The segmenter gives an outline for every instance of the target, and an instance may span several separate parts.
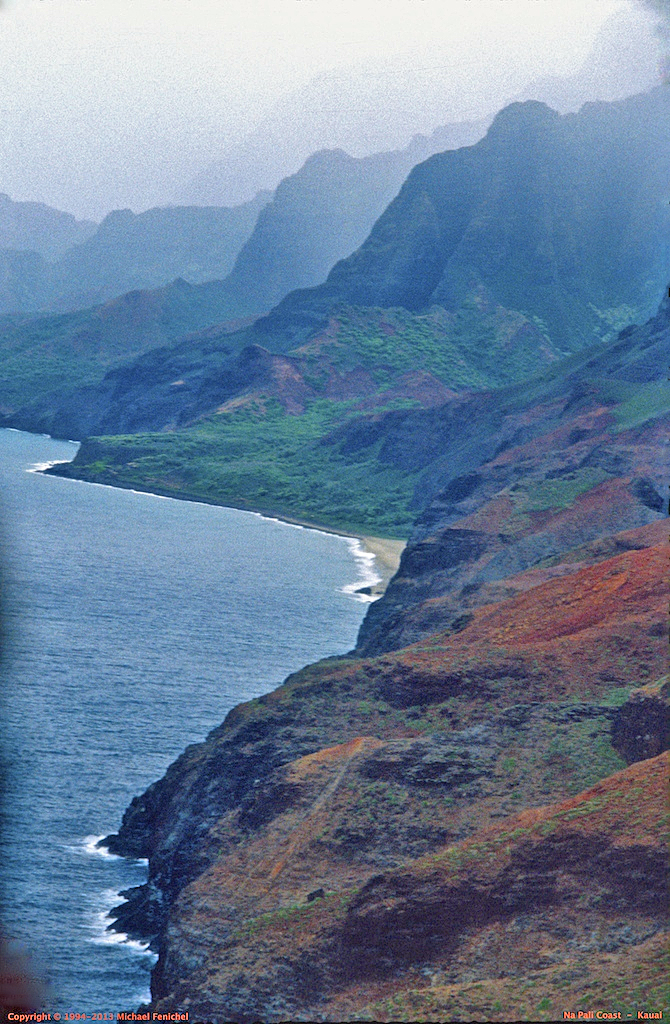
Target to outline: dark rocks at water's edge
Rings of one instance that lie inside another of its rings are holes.
[[[107,926],[107,930],[126,934],[130,940],[149,941],[149,948],[155,951],[155,938],[158,934],[165,913],[162,895],[155,887],[145,884],[121,891],[118,895],[126,901],[113,908],[108,914],[113,923]]]
[[[389,692],[387,676],[396,670],[365,668],[362,680],[356,664],[343,659],[291,677],[281,692],[235,710],[204,743],[188,749],[163,778],[127,810],[119,836],[108,837],[107,844],[111,852],[150,859],[150,882],[125,894],[129,900],[118,916],[116,927],[139,937],[153,936],[156,949],[165,950],[166,926],[182,892],[216,865],[223,854],[232,856],[305,798],[290,777],[291,765],[365,728],[354,712],[365,702],[379,703]],[[635,697],[621,708],[587,702],[518,704],[505,708],[495,717],[474,713],[474,725],[449,732],[453,700],[443,701],[438,692],[408,701],[399,694],[384,715],[409,702],[401,720],[400,735],[378,745],[359,761],[356,785],[379,793],[405,791],[416,794],[417,804],[438,798],[437,821],[404,819],[393,802],[387,806],[381,824],[358,819],[358,810],[345,815],[335,834],[353,857],[362,856],[364,872],[400,864],[408,857],[425,854],[450,838],[463,839],[477,826],[471,810],[489,820],[512,815],[521,807],[545,804],[560,785],[561,759],[567,755],[581,761],[585,742],[604,751],[605,763],[620,766],[610,745],[626,721]],[[324,693],[331,716],[314,719],[309,699],[315,692]],[[406,732],[431,720],[444,723],[425,736],[411,738]],[[444,819],[444,807],[456,807],[461,816],[450,829]],[[308,885],[300,900],[320,886]],[[537,761],[523,762],[530,752]]]
[[[518,854],[493,884],[477,877],[474,865],[458,884],[414,873],[414,859],[438,854],[450,842],[459,843],[477,852],[491,840],[473,824],[453,830],[444,822],[445,808],[475,806],[509,752],[502,742],[528,728],[527,740],[550,737],[556,725],[577,722],[593,736],[598,717],[615,718],[613,709],[578,706],[538,709],[527,706],[512,710],[497,723],[469,730],[459,751],[462,766],[451,757],[459,744],[442,739],[396,740],[366,753],[356,769],[350,764],[350,783],[364,793],[366,787],[396,786],[403,777],[424,803],[437,797],[441,822],[418,837],[416,825],[403,828],[401,819],[362,832],[355,804],[333,833],[346,854],[346,871],[361,881],[353,891],[345,886],[349,909],[340,924],[332,920],[335,883],[332,876],[314,889],[308,879],[290,897],[288,908],[317,907],[326,916],[325,931],[318,929],[310,971],[294,932],[282,937],[266,959],[258,951],[277,941],[270,933],[259,947],[253,925],[282,914],[281,891],[274,904],[254,891],[259,908],[243,911],[238,924],[228,918],[237,887],[243,909],[250,896],[239,876],[227,880],[214,859],[185,898],[173,897],[158,941],[159,963],[153,982],[153,1009],[191,1011],[213,1020],[350,1019],[349,1013],[330,1013],[321,998],[347,988],[354,978],[369,982],[409,971],[410,984],[417,965],[437,963],[450,982],[467,978],[468,957],[453,944],[457,933],[473,934],[497,920],[507,921],[521,913],[527,915],[526,930],[550,931],[588,949],[595,921],[603,950],[624,952],[663,930],[664,851],[647,842],[622,851],[604,829],[595,859],[593,835],[580,837],[578,827],[601,807],[602,797],[576,799],[564,806],[569,832],[555,837],[555,826],[540,832],[533,844],[527,822],[518,818],[513,786],[499,802],[505,809],[489,816],[489,828],[503,829],[503,850],[519,842]],[[289,775],[274,772],[244,803],[245,827],[236,835],[219,830],[219,837],[251,845],[306,799]],[[208,960],[219,971],[229,963],[228,981],[219,992],[206,981]],[[589,899],[575,919],[570,909],[573,889]],[[276,848],[263,848],[264,864],[286,852],[285,841]],[[250,946],[245,944],[243,918],[251,920]],[[529,804],[549,813],[541,796]],[[221,907],[222,919],[212,918],[212,907]],[[484,960],[476,977],[487,977]],[[616,905],[614,917],[601,910]],[[234,846],[222,855],[236,858]],[[570,942],[564,956],[570,969]],[[275,972],[281,961],[287,969]]]
[[[115,911],[115,929],[150,940],[160,956],[152,981],[152,1009],[185,1011],[216,1021],[341,1020],[376,1013],[365,1008],[390,987],[398,998],[427,999],[423,969],[448,986],[492,985],[499,1000],[507,963],[516,981],[537,969],[536,949],[548,949],[545,966],[570,975],[577,955],[597,973],[597,956],[608,950],[623,978],[662,936],[661,848],[652,809],[637,810],[659,782],[659,758],[668,745],[665,635],[667,616],[667,539],[660,446],[668,422],[664,399],[649,403],[670,349],[670,301],[647,325],[625,331],[612,346],[579,357],[528,386],[524,398],[508,388],[506,405],[491,410],[492,397],[478,398],[480,441],[457,452],[458,469],[444,465],[438,494],[420,515],[395,579],[368,612],[357,652],[303,669],[272,693],[234,709],[203,743],[192,746],[125,813],[119,833],[103,841],[113,854],[149,859],[149,882],[124,894],[128,901]],[[415,415],[438,430],[451,429],[449,405]],[[458,1019],[460,1004],[426,1011],[423,1019]],[[607,392],[606,380],[616,361],[621,392]],[[530,1019],[509,996],[508,1019]],[[489,446],[499,415],[504,427],[492,452]],[[548,991],[561,993],[560,982],[546,976]]]
[[[119,834],[107,837],[100,844],[120,856],[150,858],[149,882],[120,893],[126,901],[111,912],[113,930],[126,933],[132,938],[149,940],[158,949],[172,901],[221,854],[210,829],[232,811],[238,813],[250,835],[292,805],[293,795],[282,780],[285,767],[341,739],[347,710],[341,705],[334,720],[309,736],[297,725],[292,744],[281,727],[283,715],[268,714],[267,728],[279,736],[271,745],[253,720],[245,727],[224,724],[173,763],[167,776],[134,801],[126,811]],[[607,740],[629,711],[585,702],[564,704],[519,704],[463,730],[434,732],[423,737],[390,739],[371,752],[360,766],[361,776],[371,782],[414,787],[420,791],[469,800],[485,782],[489,790],[504,758],[521,736],[535,745],[557,730],[569,732],[575,725]],[[430,829],[404,836],[403,844],[419,853],[444,840],[446,833],[438,827],[430,841]],[[498,787],[502,808],[492,816],[505,818],[514,810],[513,788]],[[226,793],[227,769],[237,770],[236,783]],[[355,828],[347,839],[354,850],[357,842]],[[360,696],[373,696],[375,691],[368,685]],[[225,793],[213,794],[214,779]],[[346,693],[337,697],[346,706]],[[542,801],[536,786],[535,801]]]
[[[164,778],[153,784],[142,796],[134,798],[124,815],[120,832],[101,841],[112,854],[150,860],[149,884],[129,892],[126,917],[131,916],[137,933],[155,937],[157,924],[162,922],[166,903],[205,868],[214,852],[208,837],[209,825],[246,799],[260,779],[283,764],[312,752],[336,736],[336,726],[324,724],[307,735],[284,719],[256,720],[247,716],[246,705],[230,712],[223,724],[209,734],[205,743],[189,747],[168,770]],[[262,707],[267,701],[262,696],[257,703]],[[187,791],[187,804],[182,802]]]

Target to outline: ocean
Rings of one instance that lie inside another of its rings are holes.
[[[176,500],[40,474],[39,467],[74,458],[77,444],[10,430],[0,430],[0,450],[3,665],[2,706],[2,931],[19,953],[26,954],[45,988],[46,1009],[62,1013],[112,1013],[135,1008],[149,996],[149,973],[156,957],[142,945],[107,929],[109,910],[120,903],[119,891],[144,882],[147,863],[114,857],[96,847],[97,839],[117,830],[128,802],[159,777],[188,744],[202,740],[235,705],[275,688],[289,673],[310,662],[351,649],[367,606],[355,589],[376,581],[373,560],[354,540],[223,507]]]

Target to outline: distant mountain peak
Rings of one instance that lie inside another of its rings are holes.
[[[6,193],[0,193],[0,249],[20,251],[31,251],[39,254],[48,261],[57,259],[72,246],[83,241],[95,231],[97,225],[90,221],[79,221],[72,214],[52,208],[43,203],[31,201],[15,201]]]
[[[510,124],[528,124],[532,123],[543,124],[554,123],[560,118],[560,114],[543,101],[533,100],[527,100],[513,102],[498,112],[492,122],[488,134],[503,126]]]

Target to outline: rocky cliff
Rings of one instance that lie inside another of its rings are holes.
[[[357,653],[305,668],[267,696],[237,707],[204,743],[189,747],[161,779],[129,806],[118,834],[105,840],[111,851],[149,859],[149,878],[117,912],[121,930],[152,937],[160,957],[152,979],[152,1008],[214,1021],[465,1019],[556,1019],[564,1007],[589,1005],[606,984],[611,1009],[643,1009],[662,999],[665,849],[660,814],[667,734],[667,527],[659,452],[669,399],[655,368],[668,348],[668,302],[651,321],[526,392],[526,405],[497,408],[505,427],[493,453],[483,448],[468,474],[459,469],[420,517],[388,596],[370,608]],[[449,405],[415,414],[443,426],[454,418]],[[623,369],[607,399],[602,375],[614,364]],[[479,428],[491,429],[491,398],[485,398]]]
[[[193,745],[126,811],[119,833],[104,841],[114,853],[149,859],[149,879],[116,911],[119,929],[151,938],[160,956],[152,978],[152,1009],[217,1022],[304,1020],[555,1020],[572,1007],[635,1014],[665,1006],[667,904],[663,782],[667,773],[667,464],[663,457],[670,402],[665,372],[670,354],[670,300],[646,324],[623,331],[614,343],[573,357],[519,387],[366,418],[335,432],[329,443],[341,445],[376,431],[379,450],[425,461],[436,494],[419,515],[399,570],[382,600],[371,606],[355,653],[307,667],[266,696],[239,706],[200,744]]]
[[[651,994],[660,977],[647,958],[659,955],[663,925],[665,855],[659,816],[664,770],[657,753],[666,746],[667,685],[637,685],[666,671],[667,525],[637,530],[635,549],[530,587],[518,596],[476,609],[468,626],[378,658],[333,660],[305,669],[272,694],[235,709],[205,743],[193,746],[127,811],[119,835],[106,840],[112,851],[150,859],[150,880],[119,910],[119,927],[136,934],[154,933],[160,957],[152,982],[153,1007],[215,1021],[348,1020],[374,1005],[373,1020],[407,1019],[412,1005],[424,1007],[420,1019],[463,1019],[471,1000],[498,999],[502,1008],[482,1019],[551,1019],[526,1002],[539,979],[553,1006],[560,1005],[562,979],[581,997],[611,970],[626,977],[646,961]],[[621,981],[615,1005],[625,1005],[627,994]]]
[[[619,772],[577,796],[511,816],[399,867],[374,872],[367,882],[347,864],[317,892],[305,893],[317,851],[303,844],[305,815],[282,814],[291,841],[264,849],[250,848],[247,861],[231,857],[199,878],[178,901],[168,939],[170,951],[154,977],[154,1007],[159,1011],[185,1010],[198,1019],[247,1021],[262,1020],[556,1020],[571,1006],[624,1008],[664,1006],[663,984],[666,851],[661,839],[667,754]],[[356,755],[349,746],[325,752],[320,763],[305,758],[292,768],[300,781],[299,796],[311,800],[310,783],[333,781],[350,766],[356,780]],[[326,816],[314,811],[309,825],[322,832]],[[250,908],[253,917],[235,920],[234,910]],[[357,756],[365,758],[365,740],[359,740]]]
[[[419,487],[436,495],[420,515],[396,576],[381,601],[372,606],[360,632],[358,651],[376,654],[414,641],[438,628],[458,628],[475,606],[515,593],[520,575],[535,567],[535,580],[558,571],[568,549],[576,552],[570,557],[587,563],[628,544],[625,532],[652,522],[667,511],[667,438],[670,391],[665,377],[670,358],[670,299],[665,297],[656,316],[640,327],[628,327],[613,345],[565,363],[537,381],[506,392],[452,402],[422,415],[423,422],[432,421],[432,430],[414,429],[415,443],[406,424],[390,424],[384,440],[388,456],[402,445],[407,462],[422,460],[421,446],[443,444],[444,457],[430,462]]]

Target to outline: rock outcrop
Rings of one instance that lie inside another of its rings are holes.
[[[461,630],[436,633],[417,644],[373,658],[338,658],[309,667],[266,696],[236,708],[206,742],[189,748],[162,779],[129,806],[119,834],[105,841],[113,852],[150,858],[150,880],[119,910],[119,927],[134,934],[152,934],[160,957],[152,981],[152,1008],[215,1021],[343,1020],[368,1012],[375,1020],[397,1019],[395,1007],[422,1006],[421,1019],[461,1018],[480,983],[505,1009],[484,1019],[538,1019],[521,995],[540,970],[552,1006],[560,999],[561,978],[597,977],[605,954],[623,975],[639,956],[658,956],[663,922],[665,853],[657,820],[664,758],[647,758],[663,740],[647,702],[658,704],[660,689],[639,681],[659,679],[666,667],[667,545],[658,524],[629,532],[627,549],[586,566],[575,561],[563,575],[529,581],[509,598],[475,608]],[[643,743],[629,709],[645,706]]]
[[[422,459],[421,445],[442,443],[448,455],[432,462],[419,486],[436,495],[419,515],[396,576],[381,600],[372,606],[361,628],[357,648],[361,654],[374,654],[409,644],[441,628],[459,629],[476,606],[508,596],[551,575],[572,571],[571,566],[593,562],[639,542],[628,531],[661,522],[667,513],[667,440],[670,393],[665,377],[670,360],[670,300],[666,296],[656,316],[642,326],[627,328],[613,345],[578,357],[533,383],[500,393],[457,400],[421,414],[422,423],[414,422],[416,442],[412,443],[410,430],[389,423],[384,442],[389,461],[402,445],[407,462]]]

